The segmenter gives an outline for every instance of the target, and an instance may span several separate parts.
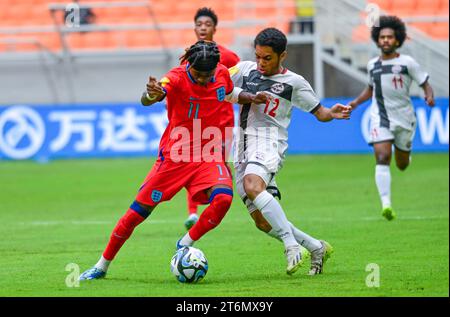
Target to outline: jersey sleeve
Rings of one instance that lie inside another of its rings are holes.
[[[408,72],[412,78],[417,84],[422,85],[428,80],[429,76],[425,71],[423,71],[419,64],[412,58],[410,58],[408,64]]]
[[[223,77],[224,76],[225,77],[226,85],[225,89],[226,91],[226,95],[227,95],[233,92],[234,86],[234,84],[231,78],[229,71],[228,72],[225,68],[224,73]]]
[[[170,94],[178,84],[179,80],[179,75],[176,71],[172,70],[165,75],[161,78],[160,82],[163,89],[165,90],[166,94]]]
[[[223,64],[228,68],[235,66],[240,60],[238,56],[233,52],[229,51],[227,51],[227,52],[224,56],[222,61],[220,62]]]
[[[231,79],[236,87],[242,87],[243,83],[244,77],[252,65],[252,62],[244,61],[245,62],[240,62],[236,65],[228,69],[231,77]]]
[[[221,54],[220,63],[227,67],[228,68],[230,68],[236,65],[240,60],[240,59],[237,54],[230,50],[222,46],[219,46],[220,54]]]
[[[299,78],[297,83],[295,86],[292,98],[292,105],[306,112],[312,112],[320,103],[319,99],[310,85],[305,79]]]

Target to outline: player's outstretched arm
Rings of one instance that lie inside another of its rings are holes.
[[[352,107],[353,110],[359,105],[369,99],[372,98],[373,90],[373,88],[372,87],[368,85],[359,96],[355,99],[348,103],[348,106]]]
[[[157,102],[162,100],[165,97],[166,93],[159,82],[157,82],[156,78],[150,76],[148,82],[146,86],[146,92],[144,92],[141,98],[141,103],[145,106],[149,106]]]
[[[330,121],[334,119],[349,119],[352,108],[349,106],[344,105],[340,104],[336,104],[330,108],[328,108],[321,106],[314,112],[314,114],[319,121],[325,122]]]
[[[265,104],[271,97],[271,95],[267,93],[263,92],[258,92],[256,95],[254,94],[242,91],[239,95],[239,98],[238,103],[241,104],[245,104],[252,103],[257,105],[260,104]]]
[[[423,88],[425,96],[425,100],[428,106],[432,107],[435,105],[434,94],[433,90],[427,79],[427,81],[423,84],[420,86]]]
[[[234,87],[233,91],[228,95],[226,96],[225,100],[228,102],[233,103],[246,104],[250,104],[252,103],[257,104],[266,103],[266,101],[270,98],[270,94],[268,94],[264,92],[260,92],[256,94],[257,95],[247,92],[243,91],[241,88],[235,87]]]

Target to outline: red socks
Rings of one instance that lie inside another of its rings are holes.
[[[119,221],[115,227],[112,233],[108,244],[103,254],[104,258],[109,261],[113,260],[115,256],[125,242],[131,235],[135,227],[137,226],[146,219],[132,209],[128,209],[126,213]]]
[[[193,201],[192,197],[193,196],[188,193],[187,195],[187,199],[188,209],[189,215],[194,214],[198,213],[197,212],[198,207],[200,204],[194,201]]]
[[[189,230],[189,236],[195,241],[199,240],[202,236],[212,229],[216,227],[222,220],[229,209],[231,205],[233,197],[228,194],[221,194],[216,195],[208,207],[204,210],[196,224]]]

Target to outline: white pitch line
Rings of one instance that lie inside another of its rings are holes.
[[[20,225],[43,226],[67,225],[108,225],[116,223],[117,222],[111,221],[101,221],[89,220],[83,221],[76,220],[72,221],[39,221],[21,222],[17,223]],[[145,223],[153,224],[170,223],[178,223],[179,221],[154,220],[153,220],[152,221],[146,222]]]
[[[116,223],[118,221],[110,221],[88,220],[74,220],[70,221],[38,221],[22,222],[18,222],[19,225],[42,226],[71,225],[111,225]],[[437,220],[441,219],[443,220],[447,220],[450,218],[447,216],[398,216],[397,220]],[[348,218],[312,218],[304,217],[309,222],[331,222],[348,221]],[[144,222],[144,224],[176,224],[183,223],[178,220],[162,220],[164,219],[153,220],[150,219]],[[385,219],[381,216],[366,217],[358,218],[353,218],[353,221],[380,221]],[[246,220],[244,219],[237,219],[229,220],[225,219],[226,222],[230,223],[244,223],[250,221],[251,219]]]

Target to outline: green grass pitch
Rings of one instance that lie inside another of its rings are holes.
[[[405,173],[392,167],[393,202],[398,218],[390,223],[383,219],[374,181],[374,159],[372,155],[315,155],[289,156],[277,180],[282,193],[282,204],[290,220],[306,232],[330,242],[335,250],[322,275],[311,277],[307,275],[309,261],[293,276],[286,275],[282,244],[257,230],[236,194],[232,207],[220,226],[203,237],[195,246],[205,251],[210,267],[204,280],[195,286],[178,283],[169,271],[176,240],[184,233],[183,223],[186,217],[186,197],[183,190],[170,202],[161,204],[147,220],[137,228],[111,265],[106,279],[81,283],[78,287],[68,287],[65,282],[73,271],[66,271],[67,264],[76,263],[82,272],[97,261],[109,238],[112,228],[131,203],[140,184],[153,163],[153,159],[106,159],[54,161],[44,165],[31,162],[0,162],[0,296],[221,296],[285,296],[289,297],[312,296],[449,296],[449,191],[448,178],[449,156],[444,154],[414,154],[412,164]],[[371,262],[379,266],[380,287],[367,287],[367,267]]]

